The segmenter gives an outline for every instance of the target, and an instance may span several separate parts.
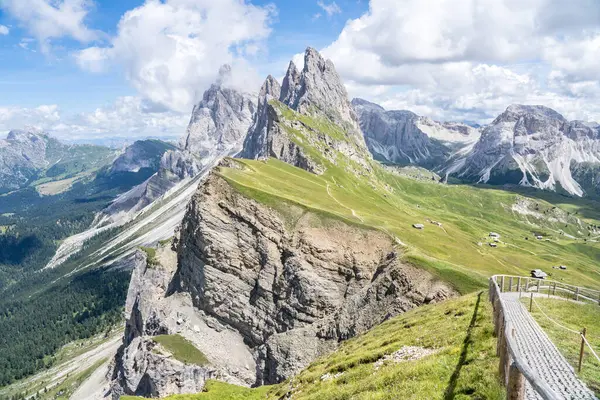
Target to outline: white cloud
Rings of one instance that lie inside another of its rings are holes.
[[[67,37],[72,38],[82,43],[87,43],[97,38],[99,34],[85,26],[85,19],[93,5],[92,0],[1,0],[0,8],[12,16],[34,37],[38,40],[41,48],[45,52],[49,51],[52,40]]]
[[[334,15],[334,14],[338,14],[342,12],[341,8],[337,5],[335,1],[329,4],[326,3],[320,0],[316,2],[318,6],[323,9],[324,12],[330,17]]]
[[[596,24],[600,16],[600,2],[593,0],[574,0],[567,3],[559,0],[404,0],[371,0],[369,11],[357,19],[349,20],[337,39],[323,50],[324,55],[333,61],[347,84],[350,94],[382,102],[388,108],[404,108],[442,119],[456,119],[488,121],[512,103],[539,104],[553,106],[570,118],[600,118],[600,71],[596,62],[600,57],[600,27]]]
[[[59,138],[71,140],[110,137],[142,138],[150,136],[178,138],[184,134],[190,115],[167,111],[138,97],[122,97],[117,99],[115,103],[87,113],[72,114],[64,113],[55,105],[44,105],[34,108],[8,107],[0,107],[0,132],[7,132],[13,129],[21,129],[27,127],[32,127],[49,133]]]
[[[7,26],[1,25],[0,26],[0,35],[8,35],[10,31],[10,30]]]
[[[258,7],[241,0],[222,0],[218,1],[204,0],[147,0],[145,4],[126,13],[119,22],[118,31],[108,47],[89,47],[76,55],[79,66],[92,71],[101,71],[113,65],[120,65],[124,70],[127,78],[143,97],[176,111],[188,112],[207,86],[214,81],[219,67],[224,63],[234,63],[234,75],[244,75],[240,80],[255,91],[260,82],[253,82],[253,74],[248,74],[248,65],[243,59],[255,57],[261,51],[262,43],[271,32],[269,25],[276,12],[273,6]]]

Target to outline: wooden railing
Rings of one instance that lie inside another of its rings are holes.
[[[600,290],[597,290],[571,285],[556,281],[508,275],[498,275],[494,277],[501,292],[533,292],[545,294],[549,296],[557,296],[572,300],[600,305]]]
[[[536,373],[526,362],[520,353],[516,342],[516,338],[519,334],[512,325],[512,323],[506,319],[506,306],[500,295],[503,290],[506,276],[495,276],[490,278],[489,291],[489,296],[494,308],[494,325],[497,338],[497,353],[500,358],[499,367],[499,371],[502,382],[506,387],[507,393],[507,399],[514,400],[525,400],[525,381],[528,381],[534,390],[545,400],[562,400],[563,398],[559,395],[545,382]],[[510,288],[513,289],[513,278],[519,278],[515,284],[518,283],[517,292],[523,288],[520,284],[525,283],[526,291],[530,282],[523,282],[521,277],[509,277]],[[523,278],[523,280],[528,280],[528,278]]]

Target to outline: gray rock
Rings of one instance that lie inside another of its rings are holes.
[[[273,124],[273,118],[269,119],[269,101],[280,98],[281,87],[276,79],[269,75],[262,86],[259,93],[257,110],[255,114],[253,122],[244,141],[243,149],[239,156],[243,158],[260,158],[269,156],[266,151],[269,147],[268,143],[269,139],[269,130],[274,129]]]
[[[433,121],[429,118],[421,117],[409,111],[386,111],[383,107],[362,99],[353,99],[352,104],[358,115],[361,128],[364,134],[368,148],[376,159],[397,164],[412,164],[430,168],[442,167],[454,153],[459,152],[473,145],[479,138],[480,134],[479,130],[460,123],[441,123]]]
[[[134,258],[135,267],[132,274],[125,309],[127,318],[123,343],[116,356],[112,366],[112,398],[117,399],[124,394],[157,397],[162,397],[173,394],[188,394],[202,391],[206,379],[217,379],[235,384],[248,386],[255,381],[255,364],[251,353],[247,351],[240,335],[230,330],[211,318],[194,309],[190,298],[184,294],[168,292],[172,285],[177,263],[176,253],[168,247],[158,247],[155,261],[151,264],[147,263],[145,253],[138,251]],[[209,364],[203,365],[184,364],[176,359],[153,340],[153,336],[178,334],[184,337],[201,350],[209,360]]]
[[[512,105],[484,129],[481,138],[470,153],[457,159],[447,168],[446,172],[466,180],[492,184],[515,184],[551,190],[563,190],[574,195],[581,196],[585,194],[582,184],[573,177],[573,167],[583,163],[592,168],[600,164],[600,131],[596,125],[574,121],[570,122],[554,110],[541,106]],[[577,178],[586,179],[581,176],[577,170]]]
[[[206,158],[218,153],[222,153],[228,149],[235,149],[240,150],[249,128],[253,121],[253,117],[256,110],[255,95],[240,92],[227,86],[231,76],[231,67],[226,65],[221,68],[217,82],[204,92],[202,100],[194,107],[185,138],[180,146],[197,157]]]
[[[176,279],[178,292],[190,294],[195,307],[225,326],[239,332],[250,350],[255,354],[257,367],[256,384],[276,383],[296,373],[317,357],[334,349],[340,341],[355,336],[390,317],[427,302],[436,301],[455,295],[452,290],[423,271],[401,263],[391,239],[381,232],[361,230],[338,221],[322,224],[317,216],[292,207],[288,211],[300,218],[293,228],[286,226],[284,217],[277,212],[239,194],[220,177],[212,174],[192,199],[177,243],[179,264]]]
[[[113,174],[121,172],[137,172],[143,169],[149,169],[155,171],[159,169],[162,157],[167,151],[175,149],[175,146],[159,140],[139,140],[128,146],[120,156],[115,159],[110,168],[109,173]]]

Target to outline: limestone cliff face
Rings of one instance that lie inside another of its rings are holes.
[[[122,393],[158,397],[169,394],[199,392],[208,378],[246,386],[279,382],[294,375],[318,357],[334,350],[339,342],[361,333],[391,317],[423,304],[443,300],[455,294],[450,288],[423,271],[402,263],[393,240],[384,233],[347,224],[339,220],[314,214],[297,206],[285,205],[278,211],[241,194],[217,173],[213,172],[192,198],[180,230],[171,248],[159,247],[155,263],[149,265],[142,256],[133,274],[126,306],[128,317],[123,345],[116,359],[113,377],[115,398]],[[185,365],[158,348],[152,336],[179,333],[207,356],[210,364],[203,366]],[[223,166],[244,168],[234,160],[227,159]]]
[[[156,260],[151,263],[147,262],[145,254],[141,251],[136,254],[135,265],[131,280],[125,309],[127,317],[123,343],[114,361],[112,377],[112,396],[115,400],[124,394],[152,397],[162,397],[173,394],[185,394],[201,392],[207,379],[217,379],[239,385],[248,385],[254,382],[255,368],[253,357],[246,348],[240,335],[205,316],[193,307],[190,297],[184,293],[168,294],[176,268],[176,253],[168,246],[158,248]],[[205,346],[204,353],[210,361],[207,365],[186,364],[178,360],[153,340],[156,335],[181,335],[197,347]]]
[[[340,340],[353,337],[392,316],[422,304],[444,299],[453,295],[453,291],[422,271],[401,263],[391,238],[381,232],[363,229],[307,212],[291,205],[284,214],[241,195],[218,175],[212,175],[192,199],[183,223],[178,244],[178,269],[176,277],[177,292],[190,294],[195,307],[241,335],[256,359],[256,384],[278,382],[298,372],[317,357],[334,349]]]
[[[239,152],[256,110],[255,95],[241,92],[228,86],[231,78],[231,68],[228,64],[220,68],[218,81],[204,92],[202,100],[194,107],[185,138],[181,143],[181,147],[199,158],[211,158],[216,154],[233,152]]]

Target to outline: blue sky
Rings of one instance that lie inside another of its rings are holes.
[[[281,78],[290,59],[301,61],[300,55],[307,46],[315,47],[334,62],[351,96],[363,97],[391,109],[406,109],[440,120],[488,122],[512,103],[543,104],[556,109],[570,119],[600,120],[600,69],[596,68],[600,53],[600,2],[593,0],[377,0],[271,0],[0,0],[0,133],[29,125],[64,138],[91,138],[115,136],[136,137],[152,136],[173,137],[182,136],[193,105],[213,80],[221,63],[231,63],[243,90],[256,91],[267,73]]]
[[[78,112],[90,111],[109,103],[119,96],[133,96],[137,93],[128,84],[122,72],[116,69],[107,74],[92,74],[79,68],[71,56],[71,52],[88,46],[67,37],[55,41],[51,54],[43,54],[34,41],[28,42],[31,36],[26,28],[8,12],[0,9],[0,24],[10,28],[9,35],[0,35],[0,87],[0,105],[7,106],[37,107],[41,104],[57,104],[62,109]],[[359,16],[368,9],[368,3],[363,2],[338,0],[337,4],[342,11],[329,17],[316,2],[304,1],[253,1],[257,5],[276,4],[277,14],[272,25],[273,33],[268,39],[268,52],[263,66],[258,66],[263,74],[282,72],[268,70],[269,66],[287,63],[294,54],[302,52],[306,46],[321,48],[332,42],[343,28],[345,20]],[[101,31],[110,36],[116,34],[118,22],[125,12],[143,4],[142,0],[97,0],[86,20],[88,26]],[[321,14],[321,18],[314,18],[316,14]],[[102,38],[97,42],[102,43]]]

